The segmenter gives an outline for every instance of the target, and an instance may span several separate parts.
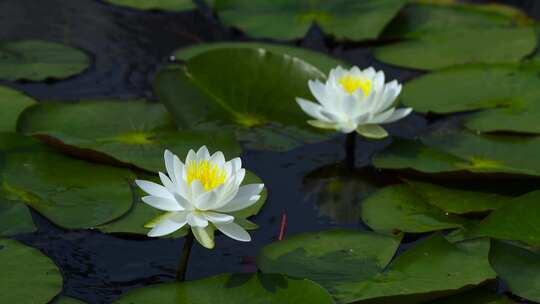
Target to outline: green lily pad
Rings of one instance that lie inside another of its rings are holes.
[[[452,215],[433,205],[424,197],[406,185],[396,185],[383,188],[375,193],[362,202],[362,219],[369,227],[376,231],[383,233],[394,233],[398,231],[413,233],[420,233],[447,229],[456,228],[462,228],[468,225],[468,221],[462,218]]]
[[[401,100],[405,104],[420,112],[431,112],[444,114],[463,111],[480,110],[468,115],[464,118],[465,127],[483,132],[498,131],[508,131],[528,133],[540,133],[540,127],[537,123],[540,113],[540,80],[538,76],[540,66],[532,63],[525,63],[521,64],[493,65],[466,65],[447,69],[420,77],[405,85]]]
[[[488,263],[489,239],[477,239],[462,243],[454,244],[447,241],[440,235],[435,235],[412,248],[396,258],[385,270],[369,280],[358,282],[345,282],[338,287],[347,295],[344,302],[351,303],[351,301],[389,303],[413,303],[420,300],[424,301],[446,295],[459,292],[462,288],[477,285],[489,280],[494,279],[496,275]]]
[[[196,6],[193,0],[105,0],[112,4],[143,10],[158,10],[175,11],[175,12],[191,10],[196,9]]]
[[[540,220],[540,204],[538,204],[540,197],[540,191],[533,191],[514,199],[504,206],[496,210],[492,213],[477,226],[472,233],[476,235],[488,236],[494,238],[506,240],[518,240],[533,245],[540,245],[540,227],[538,224]]]
[[[383,303],[405,303],[404,299],[414,295],[417,302],[420,297],[424,300],[457,291],[463,287],[479,284],[489,279],[494,279],[495,275],[488,262],[489,241],[485,239],[477,239],[462,243],[452,244],[439,235],[429,238],[396,258],[391,264],[390,261],[399,243],[398,238],[368,232],[338,231],[302,234],[267,246],[261,252],[258,258],[258,266],[264,272],[280,272],[288,275],[309,278],[327,288],[338,303],[361,303],[379,300]]]
[[[346,282],[354,282],[366,280],[383,270],[393,257],[400,243],[400,237],[386,236],[370,232],[341,230],[331,230],[322,232],[309,233],[293,236],[283,241],[275,242],[263,248],[257,259],[257,265],[265,273],[281,273],[291,276],[311,279],[326,288],[340,303],[344,303],[342,299],[347,298],[348,294],[343,292],[340,286]]]
[[[61,44],[51,42],[36,40],[25,40],[21,41],[5,41],[0,43],[0,79],[11,80],[23,80],[40,81],[49,78],[66,78],[80,73],[90,65],[90,59],[83,51]]]
[[[105,166],[74,159],[57,153],[51,149],[35,140],[18,134],[10,133],[0,133],[0,156],[2,184],[0,195],[9,200],[23,202],[33,208],[59,226],[70,229],[94,227],[119,217],[130,209],[132,202],[130,183],[135,178],[131,172],[124,169]]]
[[[329,71],[337,66],[347,66],[348,64],[340,60],[319,52],[313,51],[305,48],[293,47],[288,45],[254,42],[221,42],[217,43],[204,43],[180,49],[173,53],[175,58],[183,60],[188,60],[196,56],[205,52],[217,49],[264,49],[275,54],[292,56],[303,60],[316,67],[325,73],[329,73]]]
[[[326,33],[333,35],[338,39],[361,40],[376,39],[390,20],[398,13],[406,2],[401,0],[365,0],[361,1],[349,0],[336,0],[331,2],[320,0],[304,0],[298,1],[278,0],[274,1],[258,0],[214,0],[214,8],[224,23],[241,29],[249,35],[256,37],[288,40],[300,38],[304,36],[313,23],[317,23]]]
[[[29,209],[24,203],[13,201],[9,201],[0,197],[0,237],[9,236],[18,234],[35,232],[37,229]]]
[[[493,173],[520,174],[536,176],[540,176],[540,161],[536,156],[540,151],[540,137],[521,137],[509,135],[475,135],[466,131],[441,129],[420,138],[420,140],[395,140],[391,146],[374,157],[373,162],[376,167],[384,169],[410,169],[427,173],[441,173],[465,171],[477,173]]]
[[[490,256],[490,262],[500,278],[507,283],[511,291],[515,294],[519,296],[535,302],[540,302],[540,254],[529,250],[498,241],[493,241]]]
[[[0,132],[13,132],[16,130],[17,120],[21,112],[26,108],[35,103],[35,100],[21,92],[8,87],[0,86]]]
[[[190,149],[196,149],[205,144],[212,151],[221,150],[229,158],[240,154],[240,147],[232,133],[226,132],[177,131],[174,126],[174,122],[164,106],[137,100],[125,102],[105,100],[74,103],[42,103],[32,106],[23,113],[19,120],[19,130],[24,133],[44,137],[53,138],[54,142],[82,149],[88,149],[102,153],[113,158],[117,161],[134,165],[140,168],[155,172],[164,171],[163,150],[168,149],[181,157],[185,156]]]
[[[507,297],[497,294],[497,290],[490,290],[487,288],[475,288],[474,290],[468,291],[449,297],[429,302],[429,304],[450,304],[463,303],[486,304],[511,304],[516,303]]]
[[[505,205],[512,197],[489,192],[485,192],[464,190],[453,188],[449,188],[434,184],[410,180],[406,180],[407,185],[412,188],[415,192],[423,197],[431,204],[449,213],[458,214],[477,213],[495,210]]]
[[[114,304],[175,304],[179,303],[202,304],[235,304],[239,303],[262,304],[296,304],[300,303],[325,304],[333,304],[334,302],[326,290],[309,280],[289,278],[278,274],[223,274],[201,280],[181,283],[160,284],[134,290],[119,300]]]
[[[51,304],[84,304],[86,303],[76,299],[74,299],[69,297],[61,296],[53,301]]]
[[[538,38],[532,21],[525,14],[514,9],[500,5],[487,5],[459,4],[452,1],[419,1],[407,5],[400,15],[388,27],[383,37],[397,41],[376,49],[375,55],[377,59],[387,63],[410,68],[432,70],[459,64],[474,63],[491,63],[518,62],[527,55],[533,52],[536,47]]]
[[[239,140],[249,147],[255,149],[288,150],[308,142],[314,142],[328,139],[332,134],[323,132],[309,126],[306,122],[307,118],[295,101],[295,97],[311,98],[307,83],[311,79],[324,78],[324,74],[314,67],[305,62],[293,57],[271,53],[262,49],[219,49],[206,52],[187,60],[185,68],[171,64],[160,71],[155,84],[157,95],[174,116],[178,127],[211,131],[227,129],[235,131]]]
[[[17,303],[24,304],[47,303],[53,299],[62,289],[62,276],[59,269],[49,258],[45,256],[38,250],[24,245],[16,241],[0,238],[0,270],[3,274],[0,277],[0,303]]]
[[[143,226],[164,212],[151,207],[140,200],[143,194],[138,188],[133,188],[133,205],[130,211],[125,214],[121,217],[113,221],[97,227],[96,228],[106,233],[137,234],[146,235],[150,229]],[[267,193],[266,189],[261,193],[261,197],[257,203],[248,208],[232,213],[235,217],[235,221],[246,229],[251,230],[258,228],[258,226],[253,226],[251,222],[244,219],[258,213],[266,201]],[[247,170],[243,184],[262,183],[262,180],[253,173]],[[170,235],[165,236],[175,238],[185,236],[189,230],[185,227]]]

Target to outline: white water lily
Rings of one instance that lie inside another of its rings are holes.
[[[190,150],[183,164],[176,155],[166,150],[164,155],[167,174],[160,172],[159,176],[163,185],[143,180],[137,180],[136,184],[149,195],[142,198],[143,202],[153,207],[167,212],[153,221],[148,236],[153,237],[163,236],[172,233],[185,226],[189,225],[197,241],[207,248],[214,248],[214,230],[217,229],[229,237],[239,241],[249,242],[251,238],[247,231],[235,222],[235,217],[230,213],[244,209],[256,203],[260,198],[264,185],[258,184],[241,185],[245,175],[240,158],[225,161],[224,153],[217,151],[212,156],[204,145],[196,152]]]
[[[395,101],[401,90],[401,85],[395,80],[385,84],[385,74],[381,71],[376,71],[372,67],[362,70],[355,66],[348,70],[339,66],[331,70],[326,83],[322,83],[318,80],[309,80],[308,85],[318,104],[301,98],[296,99],[302,110],[315,119],[307,121],[310,125],[319,128],[336,130],[345,133],[357,132],[361,135],[370,138],[384,138],[389,134],[379,125],[394,122],[403,118],[411,113],[411,108],[395,109]]]

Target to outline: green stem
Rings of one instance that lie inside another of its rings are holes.
[[[193,245],[194,239],[193,233],[192,233],[190,229],[189,231],[185,238],[184,243],[181,260],[180,259],[180,264],[177,271],[177,281],[181,282],[185,281],[186,274],[188,266],[188,263],[191,251]]]

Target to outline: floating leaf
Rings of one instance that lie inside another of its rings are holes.
[[[455,228],[461,228],[468,225],[468,221],[464,219],[449,214],[443,210],[433,205],[424,197],[406,185],[397,185],[384,188],[375,193],[362,202],[362,219],[369,227],[376,231],[384,233],[393,233],[396,231],[400,231],[412,233],[420,233]]]
[[[36,102],[33,99],[21,92],[4,86],[0,86],[0,132],[13,132],[16,130],[17,120],[21,112],[26,108]]]
[[[331,2],[320,0],[304,0],[296,1],[280,0],[276,1],[256,0],[214,0],[214,7],[222,21],[227,24],[241,29],[249,35],[256,37],[286,40],[301,38],[305,35],[313,23],[317,23],[326,33],[331,34],[339,39],[362,40],[374,39],[378,37],[382,30],[404,5],[405,1],[399,0],[365,0],[361,1],[349,0],[335,0]]]
[[[285,240],[273,243],[263,248],[257,259],[258,266],[264,273],[283,273],[290,276],[308,278],[327,288],[334,297],[340,300],[347,297],[340,286],[346,282],[354,282],[366,280],[383,270],[393,257],[400,242],[399,237],[385,236],[370,232],[341,230],[332,230],[330,231],[310,233],[293,236]]]
[[[128,7],[136,9],[147,10],[155,10],[178,11],[183,11],[192,10],[196,8],[196,6],[193,0],[105,0],[108,2],[116,5]]]
[[[296,304],[300,303],[321,304],[333,304],[334,302],[328,292],[318,285],[306,279],[295,279],[276,274],[224,274],[196,281],[155,285],[135,290],[129,293],[114,304],[152,304],[179,303],[202,304],[236,304],[240,303],[261,304]]]
[[[146,235],[150,229],[143,226],[163,213],[163,211],[151,207],[140,200],[142,194],[138,188],[135,188],[133,196],[133,205],[130,211],[125,214],[121,217],[113,221],[97,227],[97,229],[107,233],[120,233],[139,234]],[[232,213],[235,217],[239,224],[248,225],[244,228],[251,230],[256,228],[258,226],[253,226],[251,222],[242,220],[258,213],[266,201],[267,195],[266,189],[262,191],[261,197],[257,203],[248,208]],[[243,184],[262,183],[261,179],[251,172],[247,171]],[[188,231],[187,226],[186,229],[181,229],[166,237],[181,237],[186,235]]]
[[[493,241],[490,256],[490,262],[500,278],[508,284],[510,289],[514,294],[532,301],[540,302],[540,254],[529,250],[498,241]]]
[[[308,142],[320,141],[330,138],[331,133],[324,133],[309,126],[306,122],[307,118],[295,101],[295,97],[309,98],[310,94],[307,84],[308,80],[325,77],[319,70],[305,62],[293,57],[271,53],[261,49],[220,49],[206,52],[187,61],[185,69],[170,64],[158,74],[155,85],[157,94],[174,116],[179,127],[203,129],[209,131],[228,129],[235,130],[239,140],[251,148],[279,150],[287,150]]]
[[[0,270],[2,274],[0,277],[0,303],[7,303],[29,304],[40,303],[47,303],[53,299],[62,289],[62,276],[59,270],[55,264],[38,250],[24,245],[16,241],[0,238]]]
[[[406,183],[410,187],[419,195],[423,197],[431,204],[449,213],[460,214],[483,212],[495,210],[501,207],[511,199],[511,197],[489,192],[471,191],[445,187],[430,183],[407,180]]]
[[[413,169],[420,172],[433,173],[466,171],[478,173],[498,173],[531,175],[536,176],[540,175],[540,160],[537,156],[540,151],[540,137],[520,137],[508,135],[475,135],[466,131],[461,131],[440,129],[421,138],[417,141],[401,140],[395,140],[391,146],[374,157],[373,162],[376,167],[387,169]]]
[[[368,280],[360,282],[344,282],[339,287],[346,296],[342,301],[348,303],[361,300],[369,302],[373,300],[378,300],[382,303],[407,303],[406,299],[410,298],[414,302],[439,297],[443,294],[448,294],[459,292],[462,288],[480,284],[487,280],[494,279],[495,275],[488,262],[489,240],[485,239],[479,239],[457,244],[448,243],[441,235],[435,235],[412,248],[399,256],[389,265],[385,271]]]
[[[339,303],[351,303],[374,299],[382,299],[382,303],[390,303],[386,300],[395,298],[397,303],[404,303],[404,296],[421,296],[424,300],[438,296],[440,292],[454,292],[465,286],[474,285],[495,277],[488,263],[489,240],[480,239],[457,244],[451,244],[439,235],[429,238],[401,255],[388,265],[399,243],[399,239],[367,232],[337,231],[303,234],[265,246],[258,258],[258,266],[264,272],[279,272],[292,276],[309,278],[327,288]]]
[[[175,58],[183,60],[188,60],[196,56],[205,52],[217,49],[264,49],[275,54],[292,56],[303,60],[316,67],[326,73],[337,66],[347,66],[347,63],[329,56],[323,53],[318,52],[303,48],[294,47],[286,45],[256,42],[222,42],[220,43],[205,43],[199,44],[178,50],[173,54]]]
[[[468,291],[449,297],[429,302],[429,304],[454,304],[458,303],[491,304],[511,304],[515,303],[515,302],[504,296],[497,294],[497,290],[490,290],[487,288],[478,288]]]
[[[530,63],[521,64],[493,65],[467,65],[451,68],[425,75],[406,84],[402,96],[402,102],[420,112],[449,113],[464,111],[481,110],[464,117],[465,125],[471,129],[485,132],[494,131],[509,131],[529,133],[540,133],[540,127],[537,122],[540,116],[540,79],[538,75],[540,71],[540,66]]]
[[[121,162],[131,164],[150,171],[164,171],[163,150],[168,149],[183,158],[190,149],[196,149],[205,144],[212,151],[222,150],[228,158],[240,155],[240,148],[232,133],[224,132],[179,131],[175,130],[172,118],[161,104],[152,104],[139,100],[135,100],[128,103],[124,102],[107,100],[99,101],[86,101],[72,104],[60,103],[42,103],[32,106],[23,113],[19,120],[19,130],[27,134],[50,137],[64,144],[83,149],[88,149],[106,154]]]
[[[488,5],[460,4],[453,2],[421,1],[407,5],[400,15],[388,27],[383,37],[397,41],[376,49],[375,57],[383,62],[405,67],[430,70],[443,68],[453,65],[471,63],[490,63],[517,62],[524,57],[534,51],[538,40],[532,21],[523,13],[511,8],[500,5]]]
[[[2,180],[2,187],[0,194],[6,199],[23,202],[30,206],[56,224],[65,228],[90,228],[110,221],[122,215],[130,209],[132,202],[130,183],[135,178],[129,170],[105,166],[73,159],[57,153],[51,149],[35,140],[21,135],[10,133],[0,133],[0,161],[3,165],[0,169]]]
[[[540,191],[534,191],[516,198],[504,206],[494,211],[476,227],[472,233],[475,235],[479,235],[506,240],[518,240],[533,245],[540,245],[540,204],[537,203],[540,201]]]
[[[66,78],[80,73],[88,67],[90,63],[89,57],[83,51],[64,45],[45,41],[35,40],[24,40],[22,41],[5,41],[0,43],[0,79],[11,80],[23,80],[40,81],[49,78]]]
[[[86,303],[76,299],[74,299],[69,297],[61,296],[53,301],[51,304],[84,304]]]
[[[9,201],[0,197],[0,236],[10,236],[18,234],[35,232],[37,229],[36,227],[29,209],[24,203],[13,201]]]

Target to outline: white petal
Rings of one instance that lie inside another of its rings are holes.
[[[167,189],[169,192],[173,193],[177,191],[177,189],[175,185],[168,176],[161,172],[159,172],[159,176],[162,183]]]
[[[199,180],[194,180],[191,184],[191,201],[194,202],[196,201],[198,197],[206,192],[205,188]]]
[[[165,165],[167,173],[173,183],[176,183],[176,176],[174,170],[174,159],[175,155],[170,151],[169,150],[165,150],[164,155]]]
[[[229,202],[224,206],[215,210],[222,212],[231,212],[244,209],[256,203],[260,198],[260,194],[264,187],[264,184],[251,184],[245,185],[240,187],[235,197]]]
[[[180,211],[184,210],[173,198],[173,200],[165,198],[153,196],[145,196],[141,198],[143,202],[157,209],[163,210],[166,211]]]
[[[187,223],[192,227],[199,227],[203,228],[207,226],[208,226],[208,221],[201,213],[197,212],[189,212],[187,215]]]
[[[318,80],[312,80],[308,81],[308,86],[310,90],[313,95],[319,102],[324,101],[326,100],[326,96],[325,92],[326,92],[324,84],[323,84]]]
[[[188,200],[178,193],[174,193],[174,197],[177,203],[185,210],[189,211],[194,210],[194,207]]]
[[[210,156],[209,152],[206,146],[201,146],[203,147],[200,147],[196,154],[197,158],[199,161],[203,160],[207,160],[211,157]]]
[[[166,235],[174,232],[183,227],[186,223],[186,212],[177,212],[172,215],[165,217],[161,220],[146,234],[150,237],[157,237]]]
[[[187,155],[185,162],[186,166],[191,165],[191,164],[193,161],[197,161],[197,157],[195,152],[193,151],[195,150],[190,149]]]
[[[225,160],[224,154],[220,151],[216,152],[210,157],[210,162],[216,165],[220,168],[224,166]]]
[[[334,123],[317,120],[308,120],[307,123],[312,126],[317,128],[326,129],[336,129],[336,124]]]
[[[136,180],[135,183],[145,192],[153,196],[155,196],[170,199],[174,199],[173,195],[164,186],[157,184],[153,182],[142,180]]]
[[[195,206],[196,204],[197,209],[203,210],[207,210],[212,209],[216,202],[217,196],[215,191],[209,191],[211,192],[206,192],[198,196],[195,201]]]
[[[405,117],[411,113],[413,109],[411,108],[403,108],[401,109],[397,109],[392,115],[383,122],[381,123],[391,123],[401,119]]]
[[[214,212],[207,211],[203,213],[207,220],[213,223],[230,223],[234,221],[234,216],[231,216],[231,215]]]
[[[212,226],[208,226],[204,228],[196,227],[191,227],[191,229],[195,238],[200,244],[206,248],[211,249],[213,249],[215,245],[214,238],[214,232]]]
[[[238,187],[241,184],[245,177],[245,173],[246,173],[245,169],[241,169],[237,171],[235,179],[235,183]]]
[[[354,116],[356,112],[358,112],[360,105],[360,101],[354,96],[356,95],[347,95],[342,101],[342,110],[345,115],[350,116]],[[361,90],[360,90],[358,91],[363,91]]]
[[[317,104],[307,100],[300,98],[296,98],[296,101],[303,111],[310,116],[319,120],[327,121],[327,120],[321,113],[322,109],[324,108]]]
[[[247,242],[251,241],[251,238],[248,232],[243,228],[237,224],[233,222],[234,223],[215,223],[216,228],[218,229],[224,234],[233,239],[240,241]]]
[[[388,135],[387,131],[385,129],[378,125],[374,124],[365,124],[367,125],[362,125],[357,127],[356,131],[361,135],[367,138],[377,139],[381,139],[387,137]]]
[[[377,124],[385,122],[389,117],[391,117],[395,110],[395,108],[391,108],[383,112],[378,114],[374,114],[372,118],[369,121],[370,124]]]
[[[229,161],[229,162],[232,166],[232,172],[235,174],[238,170],[242,169],[242,163],[240,158],[238,157],[236,157]]]

